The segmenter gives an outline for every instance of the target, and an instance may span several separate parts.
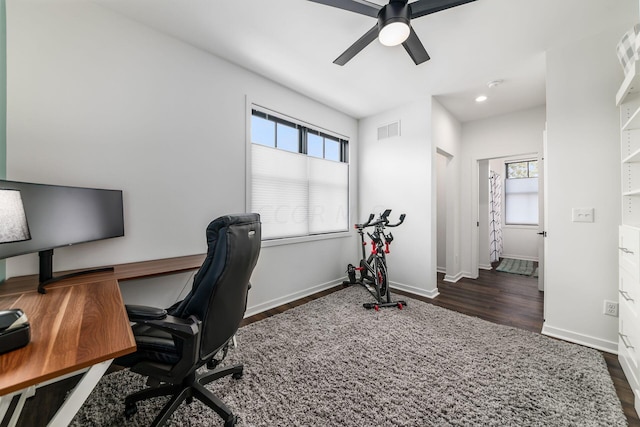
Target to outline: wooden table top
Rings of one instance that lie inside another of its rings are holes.
[[[50,285],[45,295],[37,293],[37,275],[19,277],[10,279],[0,285],[0,309],[20,308],[27,314],[31,329],[31,342],[25,347],[0,355],[0,395],[4,395],[135,351],[136,347],[118,284],[118,280],[133,279],[196,269],[201,265],[205,255],[193,255],[168,259],[116,265],[113,272],[95,273],[63,280]]]
[[[112,279],[69,286],[59,286],[51,289],[44,295],[34,291],[0,297],[0,308],[21,308],[27,315],[31,330],[31,342],[23,348],[0,355],[0,395],[7,394],[93,365],[135,351],[136,346],[117,281]]]

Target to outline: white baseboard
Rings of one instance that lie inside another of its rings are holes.
[[[342,278],[332,281],[313,286],[309,288],[296,292],[258,304],[247,307],[245,314],[245,317],[249,317],[254,315],[291,302],[342,284],[346,277],[342,277]]]
[[[488,270],[492,270],[492,268],[491,264],[488,265],[480,264],[478,266],[479,269]]]
[[[419,288],[412,286],[391,281],[390,284],[392,289],[396,289],[414,294],[420,296],[426,297],[431,299],[437,297],[439,294],[438,289],[436,288],[432,290],[426,290],[422,288]]]
[[[441,273],[446,274],[446,267],[437,267],[436,271],[438,272],[436,273]]]
[[[249,317],[280,306],[331,288],[342,284],[347,278],[343,277],[336,280],[324,283],[268,301],[247,307],[244,317]],[[396,282],[390,282],[391,289],[395,289],[405,291],[420,296],[430,298],[434,298],[439,295],[437,288],[430,291],[412,286]]]
[[[455,283],[461,279],[463,278],[476,279],[480,276],[477,274],[472,274],[469,272],[462,271],[452,276],[450,275],[444,275],[446,276],[442,279],[447,282]]]
[[[455,275],[451,276],[452,275],[444,275],[446,276],[442,279],[446,282],[456,283],[458,281],[464,277],[465,277],[463,273],[461,272],[460,272]]]
[[[541,333],[545,335],[592,348],[614,354],[618,354],[618,342],[610,341],[595,337],[551,326],[544,322]]]

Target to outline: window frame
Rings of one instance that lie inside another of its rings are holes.
[[[514,223],[507,223],[507,181],[510,180],[527,179],[534,178],[538,180],[538,189],[536,192],[539,204],[539,174],[535,176],[530,176],[531,169],[529,165],[531,163],[538,163],[538,159],[530,158],[529,159],[511,160],[504,162],[504,179],[502,192],[504,201],[503,206],[504,214],[502,215],[503,227],[510,228],[535,228],[539,227],[540,219],[538,213],[535,215],[538,216],[536,224]],[[509,178],[509,165],[515,163],[527,163],[526,169],[527,173],[527,177],[515,177]]]
[[[341,134],[273,110],[251,101],[247,97],[246,110],[246,169],[245,173],[246,179],[245,208],[249,209],[252,203],[252,127],[252,115],[272,120],[277,123],[281,123],[301,129],[299,133],[299,154],[303,154],[311,159],[321,159],[315,156],[309,156],[306,138],[307,132],[323,137],[323,160],[347,164],[347,199],[346,203],[347,215],[347,223],[344,230],[287,237],[262,239],[262,247],[275,246],[330,239],[351,237],[352,233],[350,227],[352,211],[352,203],[351,166],[349,161],[350,155],[350,137]],[[340,142],[340,161],[325,158],[326,152],[324,138]],[[276,148],[268,145],[257,144],[268,148],[277,149],[277,141],[274,141]],[[292,153],[289,149],[281,151]]]

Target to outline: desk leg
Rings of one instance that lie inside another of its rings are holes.
[[[0,421],[3,421],[5,417],[12,401],[15,396],[20,396],[8,422],[7,427],[14,427],[17,423],[22,410],[27,399],[34,396],[36,388],[35,385],[8,395],[0,396]]]
[[[4,420],[4,416],[5,417],[8,410],[11,402],[13,398],[13,394],[9,394],[11,395],[6,395],[0,396],[0,421]]]
[[[65,427],[69,425],[73,418],[98,382],[102,377],[110,365],[113,359],[94,365],[84,374],[82,378],[66,399],[62,406],[55,415],[48,425],[51,427]]]

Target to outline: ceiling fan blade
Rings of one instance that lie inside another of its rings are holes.
[[[418,65],[430,59],[430,57],[427,52],[414,30],[410,27],[410,34],[406,41],[402,43],[403,46],[416,65]]]
[[[334,7],[349,11],[368,16],[376,18],[380,9],[383,7],[379,5],[365,0],[308,0],[310,1]]]
[[[416,18],[437,12],[450,8],[458,6],[475,1],[477,0],[419,0],[409,4],[409,6],[411,11],[410,16],[411,19]]]
[[[377,38],[378,34],[378,26],[376,25],[372,28],[353,44],[332,63],[343,66],[357,54]]]

